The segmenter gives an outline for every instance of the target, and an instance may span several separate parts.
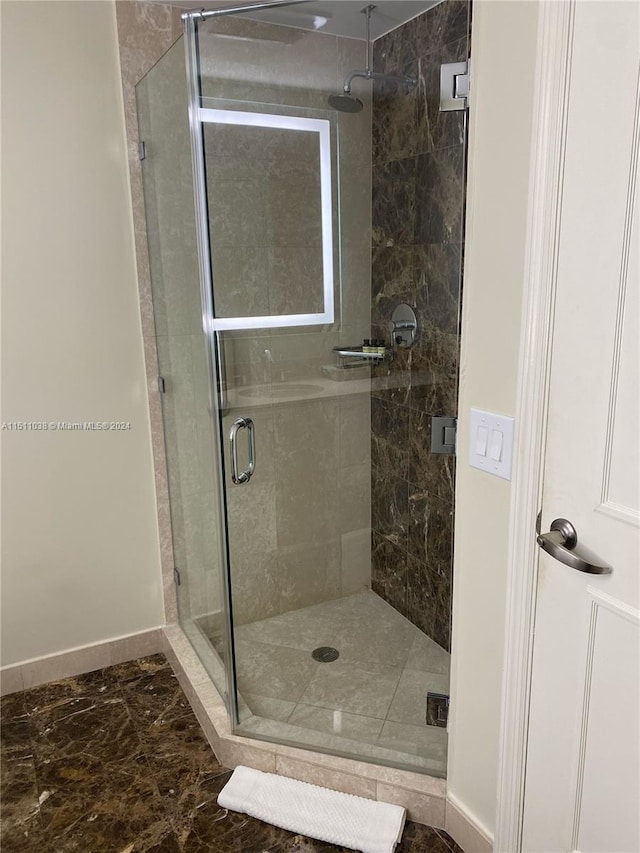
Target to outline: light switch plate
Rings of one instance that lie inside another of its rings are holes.
[[[513,418],[492,413],[477,409],[471,409],[470,426],[470,449],[469,462],[471,466],[507,480],[511,480],[512,457],[514,422]],[[499,437],[493,433],[502,433],[501,453],[499,460],[491,458],[492,447],[500,445]],[[486,439],[486,454],[482,455],[479,451],[485,443]],[[480,435],[487,438],[479,441]],[[485,433],[480,431],[485,429],[489,432]]]

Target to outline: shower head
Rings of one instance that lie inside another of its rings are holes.
[[[357,98],[350,94],[345,94],[339,95],[333,94],[328,97],[328,103],[332,108],[342,112],[351,113],[355,113],[360,112],[363,108],[363,103]]]
[[[350,72],[345,79],[342,94],[338,95],[331,94],[328,98],[328,102],[331,107],[342,112],[355,113],[360,112],[363,108],[363,102],[351,94],[351,84],[355,78],[363,78],[367,80],[378,80],[393,81],[412,89],[417,83],[417,78],[406,75],[397,75],[372,71],[372,47],[370,29],[371,12],[375,9],[375,5],[368,5],[361,11],[366,17],[366,70],[358,70]]]

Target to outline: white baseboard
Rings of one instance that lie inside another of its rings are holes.
[[[466,853],[493,853],[493,838],[488,829],[451,793],[447,793],[445,820],[445,828],[447,832]]]
[[[46,683],[78,675],[163,651],[163,630],[161,626],[149,630],[32,659],[0,668],[0,696],[39,686]]]

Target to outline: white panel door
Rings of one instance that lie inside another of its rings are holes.
[[[640,491],[640,437],[638,375],[640,221],[638,164],[640,141],[640,5],[636,2],[578,2],[574,6],[568,117],[563,179],[542,520],[543,534],[557,517],[568,519],[576,527],[578,542],[614,569],[610,574],[585,574],[541,552],[535,626],[533,673],[525,797],[523,850],[533,853],[574,850],[583,853],[623,853],[640,850],[640,709],[638,679],[640,671]]]

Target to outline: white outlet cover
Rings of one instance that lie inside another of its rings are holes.
[[[472,408],[470,414],[469,455],[469,464],[474,467],[507,480],[511,479],[514,422],[514,418]],[[502,442],[501,455],[499,460],[491,458],[491,448],[501,442],[492,441],[493,432],[502,433]],[[488,438],[486,450],[486,456],[478,453],[478,447],[483,443],[478,441],[479,429],[488,429]]]

